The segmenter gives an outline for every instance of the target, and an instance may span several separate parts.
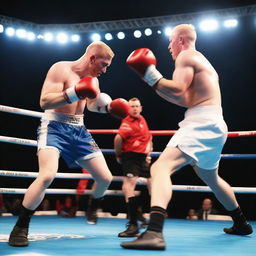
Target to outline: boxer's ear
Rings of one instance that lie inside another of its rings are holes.
[[[90,58],[90,62],[93,63],[95,62],[96,56],[95,55],[91,55]]]

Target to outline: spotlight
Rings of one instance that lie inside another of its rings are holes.
[[[236,27],[238,25],[238,21],[235,19],[231,19],[229,20],[225,20],[224,23],[224,27],[231,28],[232,27]]]
[[[4,29],[4,27],[1,23],[0,25],[0,33],[3,33]]]
[[[134,33],[134,37],[136,38],[140,38],[142,34],[140,30],[135,30]]]
[[[75,34],[71,36],[71,41],[76,42],[80,41],[80,36],[76,34]]]
[[[101,38],[100,34],[96,33],[94,33],[93,35],[92,33],[91,40],[94,41],[100,41],[101,39]]]
[[[113,37],[111,33],[106,33],[105,35],[105,39],[108,40],[108,41],[113,39]]]
[[[11,27],[7,27],[5,30],[6,35],[9,36],[14,36],[15,34],[15,29]]]
[[[147,28],[147,30],[146,28],[144,32],[146,36],[148,36],[152,35],[152,30],[149,28]]]
[[[172,30],[172,28],[170,27],[166,27],[164,31],[164,32],[166,36],[171,36]]]
[[[26,38],[30,41],[31,41],[35,40],[35,34],[32,32],[28,32],[26,36]]]
[[[68,39],[68,38],[67,34],[66,34],[62,32],[60,33],[58,33],[56,37],[57,41],[58,42],[62,44],[63,44],[67,43]]]
[[[53,40],[53,34],[48,32],[46,32],[43,37],[45,41],[50,42]]]
[[[22,29],[17,29],[16,32],[16,36],[19,38],[25,38],[26,36],[26,32],[27,34],[26,30]]]
[[[213,31],[217,30],[218,26],[218,22],[216,20],[212,19],[208,19],[203,21],[199,24],[200,29],[207,32],[208,31]]]
[[[122,32],[118,32],[117,36],[119,40],[120,39],[124,39],[125,38],[125,34]]]

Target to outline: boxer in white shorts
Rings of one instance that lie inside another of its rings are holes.
[[[185,112],[185,116],[184,120],[179,123],[179,129],[173,136],[167,145],[167,147],[177,147],[192,158],[192,165],[196,165],[200,168],[208,170],[216,169],[218,167],[222,149],[226,141],[228,132],[227,127],[222,115],[222,111],[221,107],[212,105],[213,106],[196,106],[189,109]]]
[[[247,221],[240,208],[230,185],[221,178],[218,174],[218,166],[222,149],[227,137],[227,128],[222,116],[221,97],[218,74],[210,63],[203,54],[196,50],[195,46],[197,35],[194,26],[187,24],[182,24],[175,27],[172,32],[168,49],[175,63],[175,69],[171,79],[165,79],[156,68],[156,59],[152,51],[147,48],[143,48],[137,49],[130,54],[127,59],[128,66],[133,70],[164,99],[179,106],[186,108],[185,118],[179,125],[180,127],[160,156],[151,166],[152,183],[150,221],[147,230],[140,235],[136,240],[128,242],[121,243],[122,248],[132,249],[164,250],[166,247],[162,231],[163,231],[164,219],[167,213],[166,209],[172,196],[172,182],[170,178],[171,175],[186,165],[192,165],[197,175],[210,187],[217,198],[222,204],[231,216],[234,222],[233,226],[229,228],[224,228],[224,232],[228,234],[239,235],[248,235],[252,233],[252,227]]]

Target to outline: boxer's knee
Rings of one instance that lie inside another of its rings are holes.
[[[45,171],[42,173],[40,173],[37,179],[39,180],[43,187],[47,187],[46,188],[50,186],[50,185],[54,179],[56,175],[56,173],[51,171]]]

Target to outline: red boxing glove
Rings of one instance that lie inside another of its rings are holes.
[[[126,61],[127,65],[139,75],[146,82],[151,86],[155,85],[163,76],[161,74],[156,68],[156,59],[153,53],[150,49],[146,48],[141,48],[133,51],[128,57]]]
[[[91,99],[94,99],[99,93],[99,83],[97,78],[88,76],[81,79],[78,84],[74,86],[69,88],[66,90],[64,95],[67,102],[70,103],[74,102],[80,99],[87,97]]]
[[[126,117],[129,113],[130,106],[129,105],[128,101],[124,100],[126,99],[119,98],[112,101],[112,102],[108,104],[108,112],[115,117],[119,119],[122,119]]]

